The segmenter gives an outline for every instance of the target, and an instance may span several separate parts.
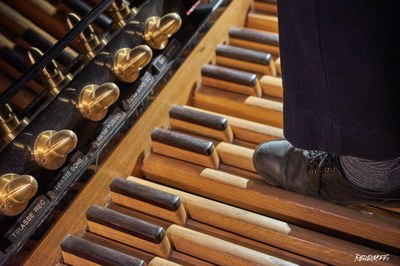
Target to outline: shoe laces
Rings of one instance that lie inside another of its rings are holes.
[[[322,181],[322,175],[325,173],[334,172],[338,169],[335,167],[334,158],[335,156],[326,152],[316,151],[309,151],[304,155],[307,157],[308,161],[307,174],[311,174],[316,175],[316,182],[318,194],[320,194]]]

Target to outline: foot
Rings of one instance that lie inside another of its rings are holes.
[[[400,189],[396,189],[392,191],[383,193],[369,191],[356,187],[347,179],[343,173],[338,156],[322,152],[301,150],[294,147],[287,140],[274,140],[262,144],[258,146],[254,154],[253,161],[257,171],[269,184],[294,192],[327,200],[344,205],[359,204],[371,204],[389,207],[400,207]]]

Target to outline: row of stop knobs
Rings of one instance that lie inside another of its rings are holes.
[[[182,22],[180,16],[175,13],[168,13],[162,17],[154,16],[147,19],[144,30],[143,37],[147,45],[142,45],[132,48],[124,48],[117,51],[115,55],[112,70],[118,79],[125,83],[130,83],[135,81],[139,76],[142,69],[151,62],[153,55],[152,49],[160,50],[165,48],[168,43],[168,39],[181,27]],[[38,165],[46,169],[53,170],[60,168],[65,162],[69,153],[73,152],[79,140],[73,131],[65,129],[59,131],[49,130],[43,132],[36,138],[33,149],[33,156]],[[17,215],[23,211],[32,197],[36,194],[38,188],[38,184],[34,177],[28,175],[9,173],[0,177],[0,213],[9,216]],[[108,108],[117,101],[120,93],[118,86],[114,83],[109,82],[99,85],[88,85],[82,89],[78,101],[77,107],[84,118],[94,121],[100,121],[106,116]]]

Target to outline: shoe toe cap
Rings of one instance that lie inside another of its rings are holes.
[[[254,154],[253,159],[254,166],[258,173],[269,183],[275,186],[282,186],[281,169],[282,162],[290,145],[286,140],[274,140],[259,145],[256,149]]]

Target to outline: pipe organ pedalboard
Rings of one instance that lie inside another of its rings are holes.
[[[263,181],[254,168],[252,158],[257,144],[283,137],[283,92],[280,63],[277,9],[276,0],[14,0],[0,1],[0,265],[275,265],[347,265],[374,256],[373,264],[400,265],[400,210],[367,205],[343,206],[303,196],[274,187]]]

